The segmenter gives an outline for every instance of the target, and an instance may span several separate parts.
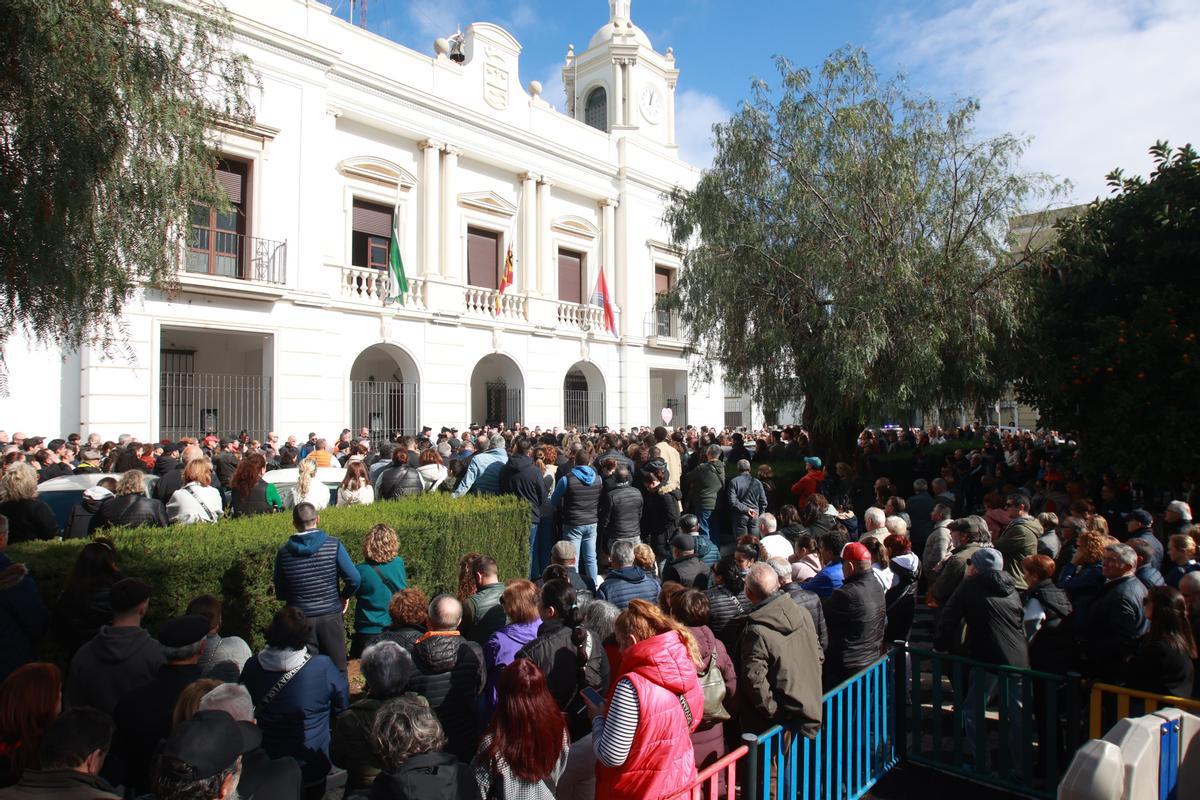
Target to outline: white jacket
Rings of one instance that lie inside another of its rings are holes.
[[[214,487],[203,485],[197,482],[192,482],[175,491],[167,503],[166,510],[168,518],[172,523],[189,524],[200,522],[215,522],[223,516],[222,498],[220,492]]]
[[[329,493],[329,488],[323,483],[314,478],[310,483],[308,496],[301,496],[298,485],[290,488],[284,500],[286,507],[290,509],[303,502],[311,503],[318,511],[328,506],[330,498]]]
[[[337,506],[341,507],[353,505],[365,505],[373,503],[375,499],[374,488],[370,483],[367,483],[357,490],[350,490],[343,488],[338,488],[337,502]]]
[[[445,466],[432,463],[419,466],[417,471],[421,478],[424,486],[424,491],[428,492],[435,491],[448,475],[448,471]]]

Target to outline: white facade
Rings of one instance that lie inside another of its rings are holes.
[[[239,47],[262,78],[253,127],[218,131],[220,153],[245,172],[235,246],[222,250],[220,231],[197,225],[210,250],[180,273],[178,292],[144,291],[126,308],[127,341],[111,352],[44,353],[9,342],[10,396],[0,400],[0,424],[30,432],[129,434],[147,440],[200,432],[334,433],[344,427],[402,430],[500,420],[547,427],[571,422],[621,427],[658,422],[662,405],[675,407],[675,423],[721,424],[725,408],[721,384],[692,384],[677,322],[653,311],[655,292],[681,265],[661,221],[663,194],[676,185],[694,186],[698,171],[679,160],[674,141],[674,55],[657,53],[629,19],[629,0],[611,0],[608,20],[582,53],[567,58],[568,114],[558,112],[519,82],[520,43],[498,26],[479,22],[464,30],[463,61],[415,52],[334,18],[327,6],[301,0],[229,0]],[[393,301],[388,271],[364,264],[354,242],[366,241],[355,207],[395,209],[398,243],[410,284],[402,303]],[[513,251],[513,285],[504,292],[469,285],[469,253],[496,236],[498,262]],[[611,336],[600,309],[588,303],[603,265],[618,328]],[[585,124],[585,100],[596,86],[605,87],[605,131]],[[566,253],[564,286],[559,286],[560,252]],[[568,288],[582,304],[559,299]]]

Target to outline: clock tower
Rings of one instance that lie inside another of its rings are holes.
[[[648,37],[630,18],[632,0],[609,0],[609,20],[592,37],[586,50],[576,55],[573,46],[569,46],[562,75],[569,115],[597,129],[618,134],[637,134],[644,139],[672,149],[675,145],[675,111],[674,94],[679,74],[671,48],[664,55],[655,51]]]

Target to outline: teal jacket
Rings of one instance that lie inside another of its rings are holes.
[[[407,575],[403,559],[398,556],[385,564],[379,565],[364,563],[356,565],[361,581],[358,591],[355,614],[355,630],[361,634],[379,634],[392,623],[387,609],[394,593],[407,587]],[[388,586],[385,580],[393,585]]]

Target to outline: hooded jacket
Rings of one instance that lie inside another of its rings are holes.
[[[680,635],[673,630],[636,643],[622,653],[620,681],[627,680],[632,684],[638,703],[637,727],[625,763],[618,767],[610,767],[598,760],[596,767],[596,797],[608,800],[664,800],[675,796],[689,787],[697,775],[691,733],[699,726],[703,712],[704,702],[695,667]],[[685,702],[691,713],[690,725],[684,710]]]
[[[738,661],[740,668],[738,691],[741,699],[743,731],[762,732],[775,723],[792,722],[807,738],[814,738],[821,729],[822,716],[821,671],[824,658],[811,617],[783,592],[778,592],[753,606],[738,642]]]
[[[826,652],[825,671],[825,688],[831,688],[873,663],[880,656],[885,626],[885,595],[879,581],[874,575],[874,569],[854,574],[824,601],[824,611],[829,633],[829,646]]]
[[[821,484],[827,478],[824,469],[810,469],[790,487],[791,493],[797,498],[797,508],[803,508],[809,497],[818,491]]]
[[[80,503],[72,509],[64,528],[63,539],[85,538],[89,536],[91,522],[94,516],[100,509],[105,502],[114,497],[114,493],[102,486],[97,485],[84,490]]]
[[[429,631],[417,640],[412,650],[415,670],[406,688],[425,697],[444,729],[448,742],[446,750],[465,762],[475,755],[479,734],[477,722],[476,702],[485,685],[486,673],[482,650],[478,644],[465,639],[456,632]]]
[[[561,521],[564,528],[598,524],[601,487],[601,479],[591,466],[575,466],[565,475],[558,480],[551,498],[551,503],[561,508]]]
[[[959,639],[959,625],[966,623],[966,654],[972,659],[986,663],[1024,668],[1029,668],[1029,659],[1023,624],[1023,605],[1010,575],[1006,572],[988,570],[966,578],[941,610],[934,639],[934,647],[948,652]]]
[[[134,688],[150,681],[164,662],[161,645],[144,629],[124,626],[119,627],[103,626],[97,635],[78,650],[71,662],[66,685],[66,700],[69,707],[90,706],[111,714],[122,696]]]
[[[512,455],[504,465],[501,472],[500,489],[502,493],[514,495],[523,499],[531,506],[531,526],[539,525],[542,507],[547,499],[547,490],[541,474],[530,455],[517,453]]]
[[[435,752],[412,756],[401,763],[394,772],[380,772],[372,785],[369,800],[479,800],[478,784],[471,767],[449,753]]]
[[[286,604],[297,607],[310,617],[342,612],[343,600],[354,596],[360,586],[361,578],[344,545],[337,539],[318,529],[292,535],[277,551],[274,568],[274,583],[277,597]],[[342,581],[342,590],[338,585],[339,575]]]
[[[1028,589],[1021,565],[1024,558],[1037,553],[1038,538],[1045,532],[1035,517],[1018,517],[1013,520],[994,541],[994,547],[1002,554],[1004,561],[1004,572],[1012,576],[1017,590],[1022,591]]]
[[[293,757],[300,764],[304,785],[310,785],[328,772],[330,764],[330,720],[348,707],[348,687],[345,678],[327,655],[312,656],[267,704],[261,705],[265,696],[284,674],[303,660],[304,652],[269,647],[248,660],[239,681],[246,686],[256,706],[257,723],[263,734],[262,748],[272,758]]]
[[[638,598],[644,599],[656,604],[661,584],[654,578],[649,576],[636,566],[626,566],[610,571],[605,577],[605,581],[596,589],[596,596],[611,603],[621,610],[626,609],[632,600]]]
[[[581,689],[578,650],[572,640],[574,629],[556,617],[542,622],[535,639],[520,649],[516,657],[532,660],[545,674],[549,690],[566,717],[572,741],[577,741],[591,732],[590,721],[578,694]],[[610,686],[609,662],[603,645],[584,627],[586,636],[584,647],[587,657],[583,672],[586,685],[602,694],[606,694]]]
[[[629,482],[616,484],[614,488],[602,495],[599,510],[599,525],[610,544],[617,539],[640,539],[641,529],[641,520],[644,504],[642,493]]]

